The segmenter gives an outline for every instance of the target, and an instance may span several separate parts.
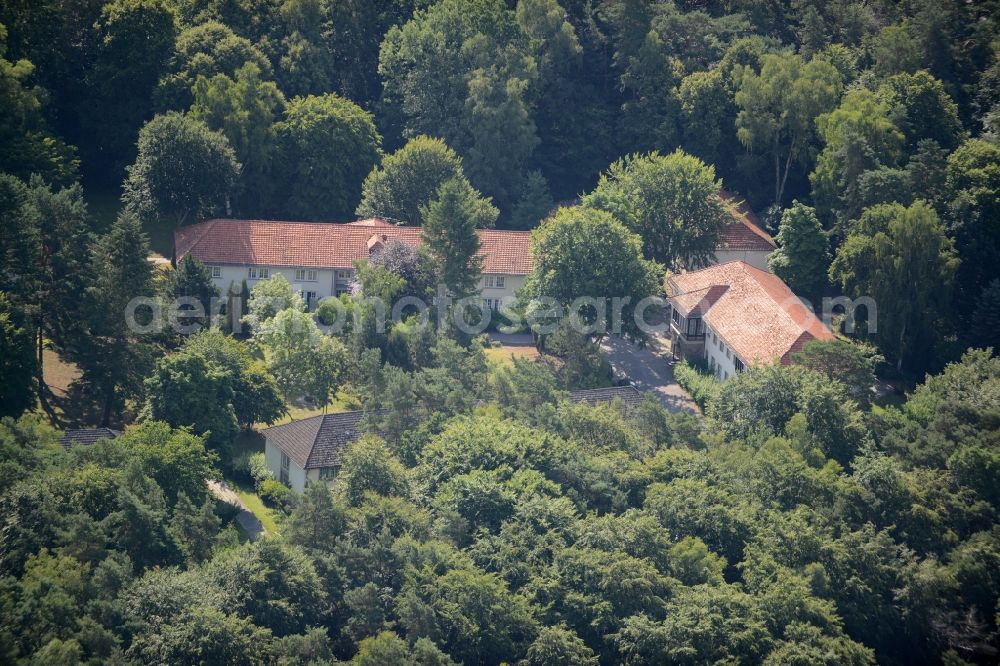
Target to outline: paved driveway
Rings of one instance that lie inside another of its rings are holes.
[[[662,335],[654,334],[644,348],[640,348],[624,339],[616,337],[607,337],[602,343],[601,348],[607,355],[616,375],[627,377],[641,391],[654,393],[668,410],[673,412],[686,411],[696,414],[701,414],[694,400],[675,382],[668,341]]]

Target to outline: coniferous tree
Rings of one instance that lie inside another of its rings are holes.
[[[10,297],[23,304],[31,304],[36,302],[39,277],[38,264],[40,257],[40,225],[37,211],[31,204],[29,190],[23,182],[8,174],[0,174],[0,216],[4,222],[0,226],[0,264],[3,268],[0,272],[0,290],[6,291]]]
[[[174,299],[194,299],[201,307],[201,315],[198,314],[196,303],[186,303],[181,305],[184,311],[191,313],[178,321],[181,326],[204,326],[208,324],[212,315],[212,307],[214,302],[219,296],[219,291],[212,281],[211,274],[205,264],[188,254],[170,275],[169,284],[169,295]]]
[[[40,260],[39,264],[40,278],[36,294],[38,302],[36,326],[39,379],[43,378],[43,342],[48,339],[57,351],[61,351],[72,337],[79,334],[81,311],[81,295],[86,285],[86,267],[89,261],[88,249],[91,239],[90,219],[82,188],[78,184],[55,191],[38,177],[33,176],[29,185],[29,200],[39,220]],[[46,387],[40,383],[40,397],[46,398]]]
[[[779,247],[768,258],[769,267],[779,277],[796,293],[812,300],[815,304],[826,283],[826,273],[831,259],[828,249],[828,242],[822,227],[813,209],[794,200],[792,206],[784,212],[776,239]]]
[[[130,308],[130,302],[136,297],[152,297],[152,269],[147,257],[149,253],[147,237],[142,231],[137,217],[129,211],[123,211],[108,233],[96,241],[91,251],[91,264],[95,271],[93,279],[83,294],[82,330],[68,346],[67,355],[81,367],[81,380],[86,390],[100,406],[102,425],[107,426],[113,417],[121,412],[127,398],[140,394],[142,380],[148,373],[153,351],[144,328],[151,323],[149,308]]]
[[[0,383],[0,416],[17,416],[34,405],[36,368],[35,341],[28,319],[22,307],[11,301],[5,292],[0,291],[0,375],[3,379]]]
[[[538,225],[552,209],[554,204],[544,177],[539,171],[532,171],[526,176],[521,188],[521,194],[511,213],[509,227],[516,229],[531,229]]]
[[[476,292],[481,271],[482,259],[476,255],[481,245],[475,228],[478,206],[474,190],[466,183],[453,179],[442,184],[438,190],[436,199],[422,209],[422,215],[425,221],[422,233],[423,239],[431,255],[437,260],[439,281],[455,296],[467,296]]]
[[[978,347],[992,347],[1000,350],[1000,279],[995,279],[983,289],[972,316],[970,336],[972,344]]]

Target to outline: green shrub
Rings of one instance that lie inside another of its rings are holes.
[[[274,479],[265,479],[260,485],[258,492],[262,502],[266,505],[275,508],[284,509],[291,503],[292,497],[292,490],[280,482]]]
[[[257,452],[248,456],[247,463],[247,470],[254,483],[255,487],[259,490],[265,481],[274,479],[274,475],[266,463],[265,454],[262,452]]]
[[[696,367],[686,361],[681,361],[674,366],[674,375],[678,384],[691,395],[703,412],[707,410],[708,406],[718,395],[720,384],[707,370]]]
[[[355,313],[355,305],[348,294],[344,294],[338,297],[331,297],[322,300],[316,310],[315,316],[323,325],[332,327],[336,325],[338,335],[348,335],[352,330]],[[342,316],[343,320],[338,321]]]

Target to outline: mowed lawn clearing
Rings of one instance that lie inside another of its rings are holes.
[[[532,345],[503,345],[496,347],[487,347],[485,350],[485,355],[492,366],[498,368],[512,365],[515,357],[526,358],[530,360],[537,360],[540,355],[538,349]]]

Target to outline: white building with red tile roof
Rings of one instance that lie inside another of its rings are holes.
[[[251,288],[259,281],[280,273],[312,303],[347,291],[354,278],[354,262],[367,258],[379,247],[395,239],[417,247],[421,242],[421,228],[394,225],[379,219],[367,219],[345,224],[226,219],[212,219],[201,223],[180,228],[175,233],[175,258],[179,261],[189,254],[207,265],[221,294],[225,294],[234,283],[237,287],[245,280]],[[479,255],[483,257],[483,276],[481,280],[481,295],[490,307],[497,308],[504,297],[513,296],[531,269],[530,232],[484,229],[478,231],[481,243]]]
[[[734,220],[722,232],[715,254],[715,263],[720,264],[739,260],[764,271],[770,271],[768,264],[768,257],[776,248],[776,244],[772,237],[763,229],[757,217],[745,202],[732,193],[723,190],[721,196]]]
[[[175,230],[175,259],[179,261],[189,254],[207,265],[221,294],[226,294],[232,285],[239,287],[245,279],[251,288],[259,281],[281,272],[312,305],[324,298],[346,292],[354,278],[354,262],[367,258],[380,246],[396,238],[415,247],[421,243],[420,227],[394,225],[382,219],[370,218],[344,224],[242,219],[212,219]],[[480,229],[479,233],[483,260],[483,275],[480,283],[481,295],[487,306],[497,309],[504,298],[513,297],[531,269],[530,231]],[[722,195],[734,220],[723,232],[715,254],[717,263],[740,260],[767,272],[767,257],[775,247],[774,241],[756,223],[752,211],[730,194],[723,191]]]
[[[725,379],[747,367],[777,362],[789,364],[791,354],[813,339],[827,340],[833,338],[831,331],[788,287],[781,279],[744,261],[730,261],[695,271],[667,276],[665,288],[670,306],[670,334],[675,356],[680,358],[705,359],[718,378]]]

